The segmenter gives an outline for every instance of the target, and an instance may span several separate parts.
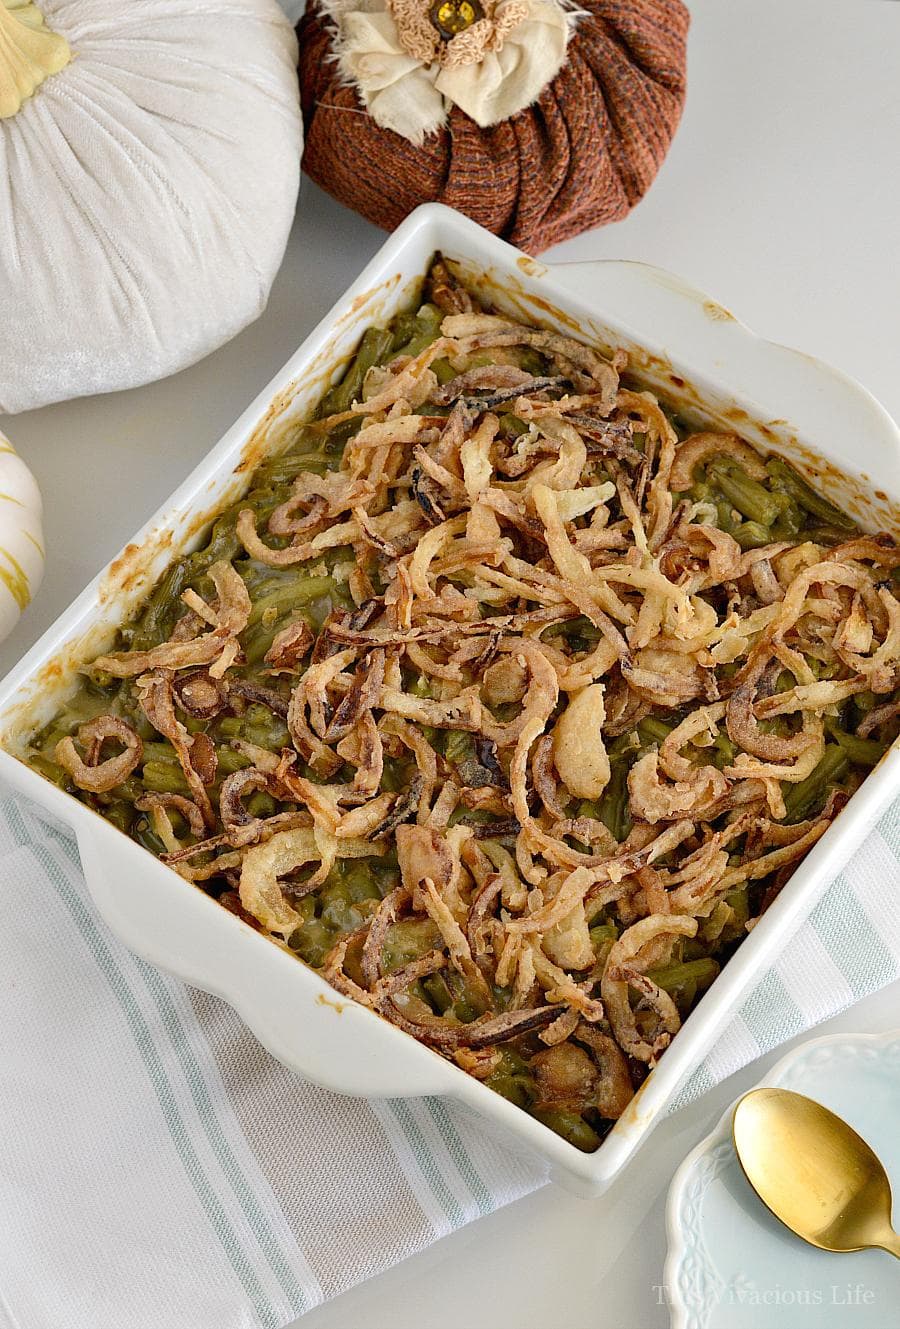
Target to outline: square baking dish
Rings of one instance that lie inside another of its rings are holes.
[[[99,912],[124,942],[150,962],[230,1002],[273,1055],[305,1077],[338,1092],[360,1096],[446,1094],[473,1109],[506,1141],[548,1161],[553,1176],[585,1194],[602,1192],[630,1158],[680,1084],[702,1058],[749,986],[772,962],[900,786],[900,744],[895,743],[813,850],[689,1016],[673,1042],[596,1153],[584,1154],[533,1118],[385,1020],[337,994],[316,972],[248,926],[77,800],[49,783],[16,758],[31,731],[44,724],[75,685],[78,667],[109,647],[117,627],[136,610],[173,557],[198,547],[217,511],[243,495],[255,465],[282,448],[350,358],[366,326],[389,318],[412,301],[436,250],[455,262],[467,282],[500,309],[600,346],[627,350],[632,373],[698,423],[731,430],[811,472],[817,486],[867,527],[900,535],[900,430],[862,386],[811,358],[758,338],[721,306],[668,274],[642,264],[609,261],[549,267],[515,250],[450,209],[431,204],[417,210],[386,242],[355,283],[202,463],[0,684],[0,777],[75,831],[88,885]]]

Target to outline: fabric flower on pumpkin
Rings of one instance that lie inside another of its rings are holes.
[[[431,6],[421,0],[326,0],[322,7],[336,29],[335,56],[343,80],[354,86],[373,121],[418,145],[447,122],[448,107],[455,104],[482,129],[495,125],[529,106],[563,67],[570,36],[580,13],[559,0],[436,0]]]

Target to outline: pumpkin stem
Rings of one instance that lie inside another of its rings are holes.
[[[32,95],[48,76],[64,68],[72,58],[72,51],[64,37],[49,30],[36,6],[26,0],[0,0],[0,118],[7,118],[16,114],[26,99]]]

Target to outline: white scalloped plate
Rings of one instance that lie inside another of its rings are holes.
[[[791,1234],[759,1201],[742,1172],[731,1141],[731,1105],[712,1132],[687,1156],[672,1180],[667,1203],[668,1252],[664,1278],[673,1329],[809,1329],[895,1329],[900,1320],[900,1270],[889,1254],[877,1250],[838,1254],[817,1250]],[[785,1087],[814,1098],[845,1118],[879,1154],[893,1180],[895,1195],[900,1189],[900,1032],[879,1035],[831,1035],[804,1044],[785,1056],[760,1083]]]

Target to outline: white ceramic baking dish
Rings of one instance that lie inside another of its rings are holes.
[[[789,884],[695,1009],[624,1115],[598,1150],[588,1156],[421,1044],[362,1007],[339,997],[315,972],[250,928],[76,800],[45,781],[12,755],[75,686],[77,666],[108,646],[117,625],[134,611],[174,555],[197,547],[216,509],[243,493],[255,463],[285,444],[291,425],[303,419],[352,352],[364,328],[409,303],[436,249],[459,262],[468,278],[500,306],[586,340],[627,348],[636,372],[686,412],[720,427],[731,428],[803,465],[825,492],[855,513],[865,526],[900,533],[900,430],[862,387],[811,358],[759,339],[718,304],[665,273],[641,264],[609,261],[549,268],[505,244],[449,209],[426,205],[404,222],[284,368],[167,503],[68,609],[0,686],[0,777],[75,829],[85,874],[97,907],[112,929],[142,957],[233,1004],[271,1053],[303,1075],[334,1090],[353,1095],[449,1095],[476,1110],[508,1140],[549,1160],[554,1175],[581,1191],[599,1193],[620,1170],[658,1118],[677,1085],[701,1060],[749,984],[769,965],[900,785],[900,750],[894,746],[794,875]]]

